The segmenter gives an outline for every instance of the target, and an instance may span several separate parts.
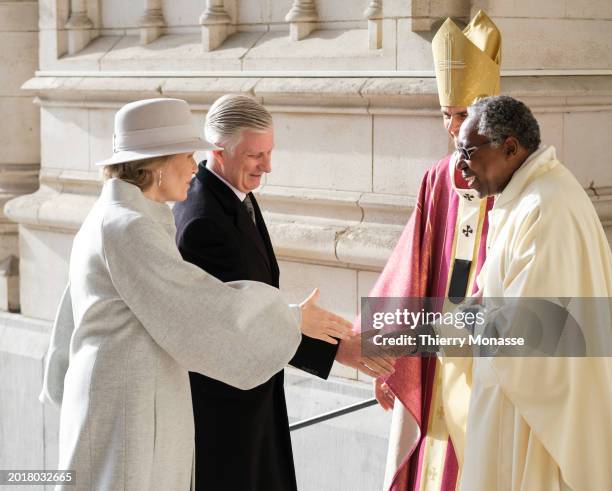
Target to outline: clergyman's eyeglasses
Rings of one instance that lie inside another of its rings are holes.
[[[478,149],[484,146],[488,145],[492,143],[490,140],[482,144],[468,147],[457,146],[455,152],[459,154],[463,160],[471,160],[472,154]]]

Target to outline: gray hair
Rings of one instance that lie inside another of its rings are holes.
[[[206,140],[224,149],[232,154],[240,140],[242,131],[247,130],[258,132],[263,132],[271,128],[273,123],[271,114],[257,100],[245,95],[229,94],[221,97],[215,101],[208,111],[205,122],[205,134]]]
[[[468,117],[476,119],[478,133],[487,137],[496,146],[502,144],[507,138],[511,136],[517,139],[521,146],[530,152],[536,151],[540,144],[540,133],[539,126],[530,109],[523,103],[510,96],[498,96],[488,97],[481,99],[468,108]]]

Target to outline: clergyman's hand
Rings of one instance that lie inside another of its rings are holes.
[[[374,377],[386,377],[393,373],[395,360],[390,356],[382,354],[378,356],[363,356],[361,346],[361,335],[357,334],[349,339],[342,341],[339,345],[335,360],[344,365],[357,369],[365,374]]]
[[[386,411],[393,409],[394,404],[395,400],[395,396],[389,386],[380,378],[376,378],[374,381],[374,390],[376,399],[382,408]]]
[[[303,334],[307,336],[325,341],[331,344],[337,344],[338,340],[333,338],[347,340],[353,336],[352,328],[352,324],[343,318],[317,306],[316,303],[320,296],[319,288],[315,288],[308,298],[303,301],[300,306],[302,321],[300,327]]]

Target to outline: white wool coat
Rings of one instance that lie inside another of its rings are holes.
[[[299,312],[285,303],[276,289],[264,284],[246,281],[224,284],[192,264],[183,261],[174,243],[175,228],[172,214],[167,205],[148,200],[137,187],[118,179],[110,179],[104,185],[101,195],[76,235],[70,259],[69,284],[63,296],[54,325],[46,365],[42,401],[61,405],[59,469],[75,469],[77,486],[65,487],[71,490],[188,490],[191,483],[194,446],[194,430],[188,370],[196,371],[242,389],[249,389],[261,384],[284,367],[294,354],[300,341]]]

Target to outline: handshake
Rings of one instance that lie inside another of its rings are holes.
[[[363,356],[361,345],[361,334],[353,330],[353,325],[345,319],[316,305],[320,295],[318,288],[315,288],[308,298],[300,303],[301,317],[300,329],[304,335],[325,341],[332,344],[336,344],[340,341],[335,360],[342,364],[356,369],[372,377],[387,377],[394,372],[394,358],[381,352],[380,354],[375,353],[368,356]]]

